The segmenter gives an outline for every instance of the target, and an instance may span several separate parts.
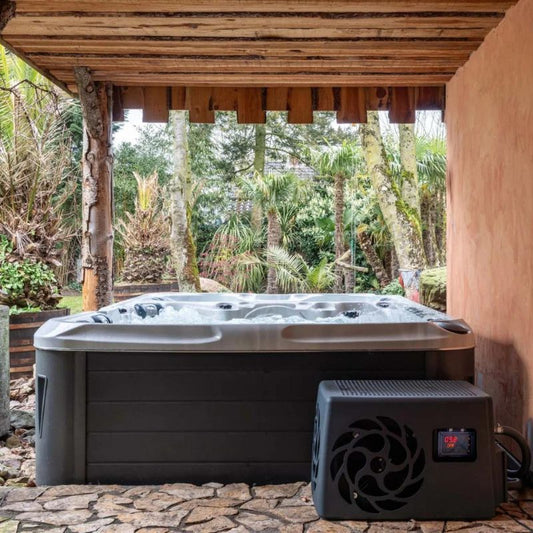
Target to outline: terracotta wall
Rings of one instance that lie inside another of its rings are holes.
[[[533,0],[521,0],[506,16],[448,85],[446,118],[449,146],[448,203],[448,310],[450,314],[464,318],[473,328],[477,336],[477,369],[478,385],[494,395],[498,421],[522,427],[533,414]]]

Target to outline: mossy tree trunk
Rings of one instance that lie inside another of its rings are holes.
[[[254,173],[264,176],[266,155],[266,128],[265,124],[256,124],[254,127],[254,160],[253,165]],[[254,201],[252,205],[251,214],[251,224],[253,229],[258,232],[261,231],[263,220],[263,210],[260,202]]]
[[[365,230],[357,230],[357,236],[358,242],[363,252],[368,263],[372,269],[381,287],[383,288],[391,282],[391,278],[387,272],[383,263],[375,251],[370,235]]]
[[[417,212],[403,197],[401,191],[395,182],[387,164],[377,112],[368,112],[368,123],[361,126],[362,142],[368,171],[371,177],[373,188],[377,196],[380,208],[392,238],[401,269],[416,271],[424,268],[426,264],[426,259],[423,246],[420,219]]]
[[[436,206],[434,212],[434,223],[436,244],[436,248],[438,263],[441,266],[446,265],[446,204],[445,191],[439,191],[436,196]]]
[[[344,190],[345,182],[344,175],[339,172],[334,175],[334,215],[335,219],[334,236],[335,258],[337,260],[343,256],[345,252],[344,235]],[[335,275],[334,292],[339,293],[343,292],[344,270],[341,265],[336,264],[335,269]]]
[[[414,124],[399,124],[399,136],[400,158],[402,166],[402,171],[401,194],[403,200],[410,209],[420,217],[420,202],[418,184],[418,178],[416,158],[416,144]]]
[[[281,229],[278,217],[277,209],[269,209],[267,213],[267,250],[276,247],[280,247],[281,237]],[[267,288],[266,292],[269,294],[274,294],[279,292],[279,289],[275,267],[269,266],[267,274]]]
[[[191,175],[188,146],[187,121],[186,111],[173,111],[170,115],[174,144],[174,164],[173,175],[170,185],[170,199],[172,227],[171,232],[171,256],[180,292],[199,292],[201,288],[196,256],[196,250],[190,226],[190,215],[189,198],[191,186]]]
[[[423,193],[421,199],[421,217],[423,241],[428,264],[430,267],[439,265],[440,259],[437,252],[438,248],[435,227],[436,222],[435,217],[435,200],[429,193]]]

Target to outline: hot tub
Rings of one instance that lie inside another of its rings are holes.
[[[474,381],[474,337],[467,324],[397,296],[341,295],[157,294],[127,300],[99,311],[52,319],[40,328],[35,337],[37,363],[36,442],[38,484],[86,483],[243,482],[267,483],[309,479],[314,412],[318,383],[323,380],[348,379],[454,379]]]

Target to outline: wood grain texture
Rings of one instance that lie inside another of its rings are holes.
[[[350,74],[310,73],[287,74],[241,73],[167,73],[156,72],[144,73],[132,73],[101,71],[93,71],[93,78],[98,81],[109,81],[116,85],[123,86],[153,86],[196,86],[211,87],[215,86],[226,87],[273,87],[310,86],[321,87],[360,86],[364,87],[380,85],[397,86],[416,86],[439,85],[447,83],[452,77],[454,73],[398,73],[392,74],[384,71],[377,73]],[[68,83],[73,83],[73,76],[71,72],[66,70],[57,71],[53,69],[52,74],[63,79]]]
[[[167,122],[169,115],[169,106],[170,100],[169,95],[169,91],[167,87],[148,87],[144,88],[144,97],[143,120],[145,122]]]
[[[107,13],[154,12],[170,13],[183,12],[227,12],[250,11],[267,13],[284,11],[293,12],[325,11],[330,13],[347,12],[374,12],[378,9],[383,12],[403,12],[407,13],[424,11],[441,12],[452,12],[456,11],[481,12],[492,11],[503,12],[517,2],[506,0],[467,0],[463,1],[437,0],[388,0],[377,2],[373,0],[333,0],[325,2],[324,0],[227,0],[220,2],[209,0],[190,0],[177,2],[173,0],[155,0],[148,2],[125,0],[83,0],[83,9],[80,9],[80,3],[72,0],[17,0],[17,9],[20,13],[43,12],[47,13],[81,11],[85,13]]]
[[[200,123],[214,123],[215,117],[212,105],[212,89],[207,87],[189,87],[186,92],[186,106],[189,111],[189,118],[191,122]]]
[[[407,122],[416,110],[442,110],[444,106],[445,92],[443,86],[413,88],[375,87],[342,87],[338,88],[324,87],[280,87],[246,88],[224,87],[119,87],[115,86],[115,97],[120,99],[123,109],[138,108],[145,108],[144,121],[166,122],[169,109],[188,110],[191,122],[214,122],[214,111],[237,111],[239,123],[260,123],[265,117],[265,111],[288,111],[288,123],[311,123],[313,119],[313,111],[338,111],[338,122],[353,123],[366,121],[366,110],[390,110],[391,122]],[[169,107],[166,111],[162,108],[165,104]]]
[[[309,56],[317,56],[327,58],[347,58],[393,56],[398,58],[403,57],[448,57],[464,59],[481,44],[481,39],[455,40],[444,40],[437,37],[430,40],[383,40],[352,38],[331,40],[315,39],[268,40],[258,39],[251,40],[237,39],[199,39],[189,40],[176,37],[145,38],[140,36],[134,36],[119,38],[112,35],[93,37],[82,35],[76,36],[62,35],[43,38],[32,36],[14,36],[9,39],[12,44],[26,53],[66,54],[71,55],[84,54],[90,57],[94,55],[121,55],[128,57],[149,58],[149,56],[194,58],[207,57],[223,58],[228,56],[253,57],[260,59],[273,58],[305,58]]]
[[[288,90],[288,119],[289,123],[304,124],[309,124],[313,122],[312,88],[296,87]]]
[[[70,89],[76,88],[73,68],[89,67],[94,80],[130,88],[123,95],[124,100],[140,99],[139,92],[134,95],[132,87],[155,87],[147,104],[145,95],[135,105],[146,110],[148,119],[162,120],[169,108],[188,108],[194,120],[213,121],[215,111],[238,110],[243,121],[262,119],[265,110],[290,110],[293,121],[308,121],[313,110],[339,109],[338,95],[331,89],[350,88],[392,87],[411,88],[445,85],[468,59],[516,0],[389,0],[378,2],[374,0],[188,0],[181,2],[158,0],[149,3],[138,0],[87,0],[83,2],[68,0],[17,0],[14,17],[9,17],[0,37],[11,47],[55,81]],[[360,109],[387,109],[391,106],[376,94],[364,90],[365,104],[348,103],[340,109],[340,117],[361,119]],[[406,101],[403,89],[396,93],[391,113],[412,117],[413,104]],[[192,96],[194,105],[186,104],[184,90],[191,87],[212,89],[206,102],[207,90]],[[289,104],[290,91],[303,97],[304,104]],[[162,90],[174,88],[168,95],[169,105],[160,104]],[[257,109],[252,111],[249,103],[238,105],[248,100],[256,102]],[[267,103],[259,106],[258,89]],[[120,102],[116,102],[116,117],[121,118]],[[424,99],[424,94],[418,91],[416,96]]]
[[[105,36],[111,34],[115,36],[172,37],[215,37],[265,39],[322,38],[328,39],[361,37],[372,38],[441,38],[446,37],[481,38],[500,21],[501,15],[461,15],[416,16],[362,16],[339,18],[312,16],[299,17],[273,16],[266,18],[254,16],[218,16],[214,17],[196,16],[171,17],[135,16],[126,15],[119,17],[95,16],[88,17],[72,16],[16,16],[9,21],[3,32],[6,39],[15,36],[52,36],[64,34],[67,28],[70,35]]]

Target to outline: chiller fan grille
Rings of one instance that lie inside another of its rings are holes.
[[[320,411],[318,403],[316,407],[316,412],[314,422],[314,431],[312,449],[312,467],[311,478],[312,490],[314,491],[316,487],[318,474],[319,464],[320,440]]]
[[[338,489],[340,495],[347,503],[356,505],[362,510],[369,513],[377,513],[396,510],[405,506],[410,498],[422,488],[425,463],[425,451],[420,447],[412,429],[388,417],[379,416],[374,419],[361,419],[353,423],[336,440],[332,448],[332,459],[330,465],[330,474]]]

